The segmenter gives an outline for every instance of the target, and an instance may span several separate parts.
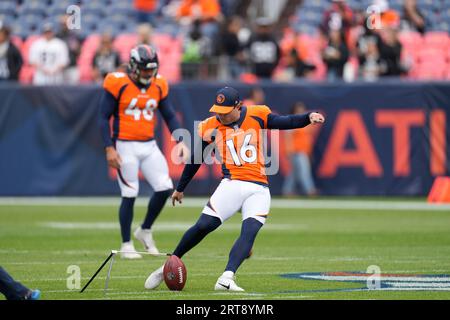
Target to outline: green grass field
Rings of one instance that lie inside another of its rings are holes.
[[[229,251],[239,233],[241,220],[240,212],[184,257],[188,273],[187,285],[182,292],[170,292],[163,283],[156,291],[146,291],[143,285],[148,274],[165,262],[163,257],[145,257],[140,260],[128,261],[117,259],[114,265],[107,294],[103,292],[107,269],[106,267],[83,294],[67,288],[67,269],[71,264],[81,267],[82,287],[108,255],[111,249],[120,249],[120,236],[116,204],[97,205],[67,205],[0,204],[0,264],[16,278],[31,288],[39,288],[42,292],[42,299],[450,299],[450,289],[441,290],[402,291],[398,290],[384,291],[372,290],[346,291],[342,289],[361,288],[366,284],[347,282],[283,278],[279,274],[292,273],[354,271],[365,272],[369,265],[378,265],[383,273],[410,274],[450,274],[450,210],[416,209],[411,201],[411,210],[395,208],[396,200],[383,203],[394,205],[392,209],[370,207],[366,209],[342,207],[337,200],[328,209],[320,205],[323,200],[319,198],[304,208],[283,208],[274,204],[269,219],[256,240],[252,257],[243,264],[237,275],[237,283],[246,289],[245,293],[223,293],[213,291],[214,284],[226,264]],[[173,208],[168,205],[156,222],[154,236],[160,251],[171,252],[185,230],[196,221],[202,207],[188,206]],[[142,220],[146,207],[141,205],[135,208],[134,226]],[[142,249],[141,245],[135,242],[137,249]]]

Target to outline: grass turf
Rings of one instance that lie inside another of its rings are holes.
[[[365,271],[370,264],[380,266],[382,273],[433,274],[450,274],[450,213],[443,211],[413,211],[317,209],[272,209],[269,219],[259,234],[254,247],[253,256],[242,265],[237,275],[238,284],[246,289],[246,293],[225,293],[213,291],[214,284],[226,264],[229,251],[239,233],[241,218],[239,212],[184,257],[188,273],[186,286],[182,292],[170,292],[163,283],[156,291],[147,291],[142,287],[148,274],[165,262],[163,257],[145,257],[140,260],[128,261],[117,259],[114,265],[108,291],[105,296],[103,289],[107,270],[106,266],[84,293],[67,289],[67,269],[71,264],[81,267],[82,287],[108,255],[111,249],[120,249],[120,237],[116,206],[37,206],[1,205],[0,210],[0,264],[18,280],[32,288],[39,288],[42,292],[42,299],[450,299],[450,291],[344,291],[340,289],[361,288],[361,283],[291,279],[279,277],[285,273],[348,271]],[[186,228],[197,220],[201,208],[174,208],[167,206],[156,223],[154,236],[161,251],[170,252],[175,246]],[[135,207],[134,227],[144,218],[145,207]],[[141,245],[135,242],[137,249],[142,249]]]

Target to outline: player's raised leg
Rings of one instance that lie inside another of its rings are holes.
[[[134,235],[144,246],[149,253],[157,254],[159,251],[156,246],[151,230],[153,224],[165,205],[166,201],[171,194],[173,189],[173,184],[169,174],[168,166],[165,158],[158,147],[155,141],[145,142],[143,146],[147,152],[141,163],[141,169],[144,176],[154,190],[154,193],[149,202],[146,215],[144,220],[140,227],[135,231]]]
[[[242,209],[243,221],[239,238],[236,241],[230,252],[228,262],[224,272],[217,281],[215,286],[215,290],[245,291],[237,285],[235,281],[235,273],[244,260],[250,255],[256,236],[263,225],[269,212],[270,206],[270,193],[268,188],[257,184],[246,182],[239,182],[242,184],[247,184],[248,188],[252,190],[252,194],[243,202]]]
[[[134,142],[117,141],[116,148],[122,159],[122,163],[117,175],[118,182],[121,190],[121,204],[119,210],[119,218],[122,238],[121,257],[127,259],[137,259],[143,257],[136,252],[133,242],[131,240],[131,228],[134,211],[134,203],[139,191],[138,171],[139,165],[139,161],[135,154],[135,151],[133,147]]]
[[[245,197],[245,190],[241,190],[238,182],[225,179],[221,182],[203,210],[202,214],[195,224],[189,229],[185,233],[173,253],[175,255],[180,258],[184,255],[204,239],[208,234],[216,229],[226,220],[236,213],[241,207],[242,201]],[[152,289],[157,288],[163,280],[163,267],[160,267],[149,276],[145,283],[145,288]]]
[[[221,222],[219,218],[205,214],[202,214],[196,223],[191,228],[186,231],[173,253],[173,254],[180,258],[186,253],[194,247],[206,237],[209,233],[213,231],[220,226]],[[154,271],[147,279],[144,285],[146,289],[155,289],[162,283],[163,279],[163,266]]]

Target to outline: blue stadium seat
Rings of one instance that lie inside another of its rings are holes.
[[[18,22],[16,22],[11,26],[12,34],[21,38],[24,39],[28,36],[30,32],[28,28],[23,24]]]
[[[10,16],[16,16],[17,7],[16,3],[8,2],[0,2],[0,14],[2,14]]]
[[[127,6],[121,5],[118,3],[105,8],[105,14],[108,16],[112,15],[119,14],[129,17],[133,16],[134,15],[134,11],[133,6],[125,5]]]
[[[15,21],[15,17],[12,15],[8,15],[0,13],[0,23],[3,25],[7,26],[11,26],[13,25]]]
[[[106,32],[112,34],[114,37],[121,33],[121,29],[120,26],[114,24],[107,20],[104,20],[100,22],[97,27],[97,32],[101,33],[105,33]]]
[[[27,2],[22,5],[19,10],[19,15],[34,15],[42,17],[44,17],[47,15],[46,10],[47,12],[47,7],[45,3],[39,2]]]
[[[88,14],[91,15],[95,15],[101,19],[101,18],[105,16],[105,11],[103,7],[82,7],[82,15]]]

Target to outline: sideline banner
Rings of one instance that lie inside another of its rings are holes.
[[[316,132],[312,160],[314,177],[322,195],[427,195],[435,177],[450,174],[450,155],[448,143],[450,136],[450,83],[435,82],[431,83],[391,82],[378,83],[332,84],[295,83],[291,84],[260,84],[266,95],[266,104],[275,112],[286,114],[294,102],[302,100],[310,110],[318,110],[326,114],[326,123]],[[79,86],[40,87],[0,84],[0,196],[101,195],[120,195],[113,170],[107,168],[97,122],[99,96],[102,89],[98,86]],[[209,117],[208,110],[215,98],[215,92],[224,84],[191,82],[172,85],[169,96],[186,128],[194,133],[193,122]],[[220,166],[203,166],[186,192],[191,195],[209,195],[221,177]],[[170,148],[172,143],[166,126],[158,119],[157,137],[159,145],[169,162],[172,177],[177,182],[183,166],[170,163]],[[282,139],[280,145],[280,171],[269,178],[272,195],[280,195],[284,177],[291,172]],[[242,98],[246,98],[252,87],[242,84],[230,84],[240,91]],[[142,180],[140,194],[151,193],[151,188]]]

